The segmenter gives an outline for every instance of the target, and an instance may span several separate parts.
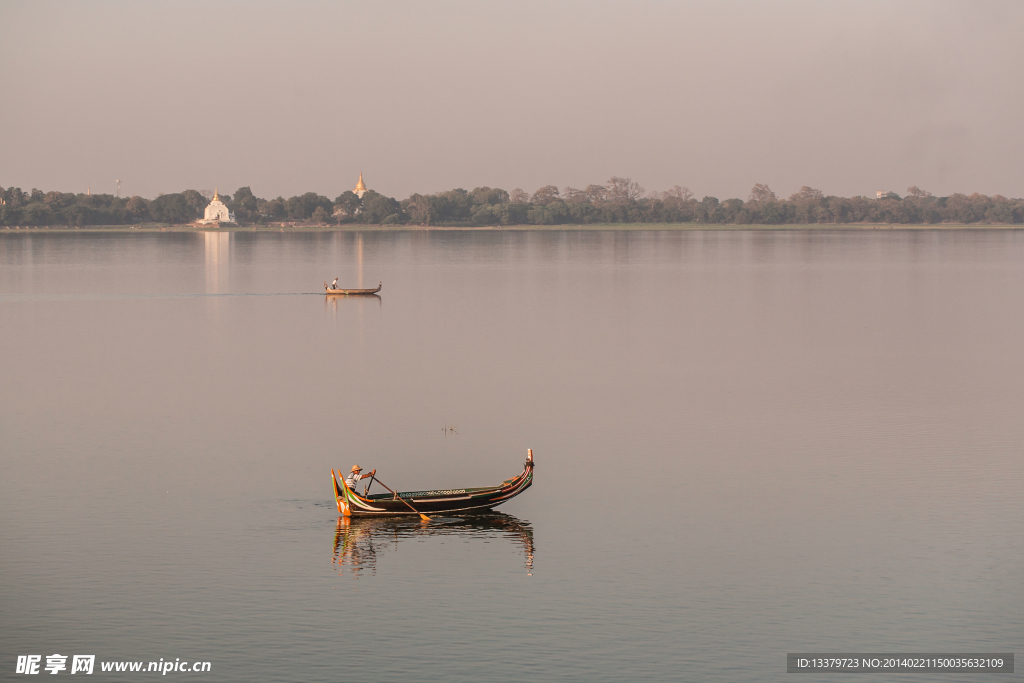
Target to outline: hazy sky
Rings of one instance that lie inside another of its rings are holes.
[[[311,190],[334,197],[353,186],[361,170],[370,188],[395,197],[483,185],[532,191],[545,184],[580,187],[616,176],[630,176],[651,191],[684,184],[698,195],[746,198],[753,183],[766,183],[782,197],[806,184],[844,197],[917,185],[938,195],[958,191],[1024,197],[1024,2],[795,2],[574,2],[386,1],[336,2],[0,2],[0,186],[113,193],[116,177],[127,195],[250,186],[257,196],[290,195]]]

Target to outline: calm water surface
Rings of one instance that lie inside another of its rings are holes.
[[[190,679],[225,681],[463,681],[784,680],[787,651],[1024,651],[1024,232],[469,233],[0,234],[0,679],[12,678],[17,654],[95,654],[98,660],[205,660],[213,671]],[[520,472],[527,447],[537,456],[536,485],[492,518],[340,522],[330,493],[330,470],[360,464],[400,491],[491,485]],[[337,276],[345,287],[384,285],[380,297],[325,301],[320,284]],[[94,681],[139,678],[96,671]]]

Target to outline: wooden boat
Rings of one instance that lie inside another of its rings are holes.
[[[382,282],[374,289],[332,289],[324,282],[325,293],[330,296],[335,295],[370,295],[375,294],[381,291]]]
[[[422,515],[455,513],[470,514],[486,512],[520,494],[532,485],[534,464],[532,450],[530,448],[522,473],[516,477],[503,481],[499,486],[472,488],[442,489],[425,491],[402,492],[361,495],[347,487],[341,472],[336,472],[332,467],[332,481],[339,513],[347,517],[377,517],[401,515]]]

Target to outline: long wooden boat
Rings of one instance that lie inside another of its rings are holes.
[[[346,295],[368,295],[375,294],[381,291],[382,282],[375,289],[332,289],[324,282],[325,293],[329,296]]]
[[[520,494],[532,485],[534,465],[532,449],[529,449],[522,473],[516,477],[503,481],[499,486],[472,488],[442,489],[435,490],[361,495],[348,487],[341,472],[336,472],[332,467],[332,481],[339,514],[348,517],[379,517],[401,515],[423,515],[456,513],[469,514],[486,512]]]

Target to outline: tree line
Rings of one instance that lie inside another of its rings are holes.
[[[287,198],[258,199],[247,186],[221,198],[242,225],[287,223],[336,225],[355,224],[473,227],[497,225],[571,225],[630,223],[684,223],[758,225],[874,223],[898,224],[983,223],[1024,224],[1024,199],[957,193],[939,198],[914,186],[903,197],[892,191],[880,198],[830,196],[806,185],[787,198],[780,198],[765,184],[755,184],[746,200],[731,198],[723,201],[707,195],[698,201],[688,189],[677,185],[665,192],[648,192],[629,178],[612,177],[605,185],[589,185],[583,189],[547,185],[530,194],[518,188],[510,192],[496,188],[455,189],[428,195],[415,194],[401,201],[370,190],[361,198],[349,190],[334,199],[312,192]],[[138,196],[123,198],[107,194],[79,194],[0,187],[0,226],[70,226],[125,225],[146,223],[185,224],[202,217],[210,195],[196,190],[161,195],[151,200]]]

